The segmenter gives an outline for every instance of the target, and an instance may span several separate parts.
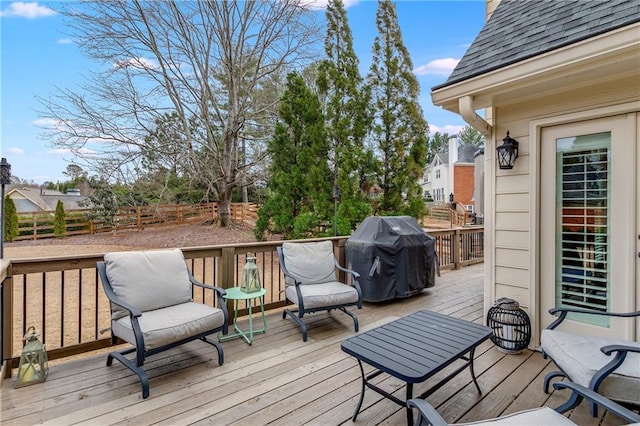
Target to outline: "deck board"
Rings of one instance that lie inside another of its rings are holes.
[[[224,342],[225,363],[218,367],[215,348],[200,342],[193,342],[152,357],[144,366],[150,378],[150,397],[143,401],[137,377],[116,361],[110,368],[105,365],[106,353],[91,354],[67,361],[53,363],[46,383],[17,389],[8,380],[2,384],[0,400],[2,425],[49,424],[125,425],[164,424],[168,425],[209,424],[337,425],[349,423],[360,394],[361,380],[357,361],[340,350],[340,342],[353,334],[353,323],[350,317],[335,311],[329,314],[319,313],[305,317],[309,330],[308,342],[302,342],[300,330],[290,318],[282,319],[281,312],[269,312],[267,332],[257,336],[251,346],[239,339]],[[546,395],[541,390],[543,376],[553,368],[538,352],[526,351],[519,355],[504,355],[487,340],[476,349],[475,370],[483,393],[479,396],[467,369],[427,398],[447,421],[472,421],[543,405],[554,407],[566,399],[564,391]],[[457,270],[444,271],[434,287],[412,298],[367,305],[357,312],[362,332],[421,309],[427,309],[477,322],[483,323],[483,264]],[[356,424],[404,425],[407,421],[404,409],[368,389]],[[617,419],[602,412],[597,420],[589,416],[586,407],[580,406],[569,416],[581,425],[615,424]],[[403,383],[385,374],[373,379],[379,386],[402,397],[406,394]],[[455,363],[426,382],[414,386],[414,394],[420,394],[459,364]]]

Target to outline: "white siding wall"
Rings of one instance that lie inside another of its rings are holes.
[[[487,175],[486,179],[494,179],[489,184],[493,191],[487,191],[487,203],[493,210],[486,213],[492,217],[486,231],[493,234],[488,236],[486,266],[491,269],[487,272],[485,288],[491,293],[486,295],[485,304],[501,297],[510,297],[516,299],[532,318],[532,324],[536,325],[537,319],[536,304],[537,282],[531,283],[531,277],[536,277],[533,253],[537,250],[538,235],[531,235],[530,230],[538,215],[531,201],[536,199],[536,194],[539,190],[537,182],[530,182],[538,176],[539,164],[530,164],[530,126],[532,121],[636,101],[640,100],[640,92],[637,74],[626,78],[562,92],[541,98],[524,100],[504,106],[494,108],[494,146],[499,145],[509,129],[511,137],[519,141],[519,156],[513,170],[496,170],[495,176]],[[495,151],[484,154],[495,163]],[[537,329],[534,338],[533,345],[537,345]],[[531,172],[530,167],[535,168],[535,173]]]

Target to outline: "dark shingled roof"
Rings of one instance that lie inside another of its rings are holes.
[[[611,31],[640,21],[640,0],[533,0],[529,1],[517,0],[502,0],[445,83],[434,87],[434,90],[489,72],[597,35]]]

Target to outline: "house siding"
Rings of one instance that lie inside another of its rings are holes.
[[[531,282],[531,277],[537,277],[530,252],[535,251],[539,235],[531,235],[529,230],[539,214],[531,204],[540,190],[535,173],[530,172],[530,167],[536,168],[536,172],[542,173],[540,164],[531,164],[530,128],[533,121],[553,117],[584,112],[640,100],[640,78],[637,73],[611,81],[597,82],[590,86],[561,91],[539,98],[532,98],[493,108],[493,114],[495,118],[494,129],[497,144],[501,143],[500,139],[509,131],[511,136],[519,141],[519,156],[513,170],[496,170],[493,180],[493,191],[487,191],[488,196],[494,198],[486,201],[493,205],[492,219],[493,225],[493,245],[487,252],[486,266],[493,268],[492,275],[494,279],[489,284],[492,301],[502,296],[516,299],[532,318],[532,323],[536,325],[536,295],[539,290],[539,282]],[[538,333],[534,333],[534,345],[536,341]],[[540,147],[533,147],[538,151]]]

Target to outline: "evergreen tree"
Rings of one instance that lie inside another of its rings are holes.
[[[475,129],[469,126],[465,126],[459,134],[458,136],[460,140],[463,145],[468,145],[481,146],[485,143],[483,135]]]
[[[4,218],[5,222],[4,233],[4,240],[8,242],[14,241],[17,236],[19,232],[18,221],[17,209],[13,200],[10,196],[5,196],[4,209]]]
[[[403,42],[395,6],[390,0],[381,0],[378,4],[376,22],[378,33],[374,41],[372,62],[367,80],[372,99],[372,107],[374,118],[371,137],[380,156],[381,166],[379,181],[382,190],[380,208],[382,214],[410,214],[418,218],[424,214],[424,200],[419,182],[426,162],[428,127],[418,100],[420,90],[418,81],[413,73],[413,65],[408,51]]]
[[[428,142],[427,159],[427,164],[430,164],[436,154],[441,153],[448,152],[448,140],[450,139],[450,135],[448,133],[444,133],[436,132],[433,136],[429,138]]]
[[[325,51],[327,59],[321,62],[318,71],[318,90],[323,98],[327,129],[327,137],[330,143],[330,159],[333,170],[333,186],[339,188],[340,200],[338,212],[339,220],[338,233],[342,235],[349,234],[371,211],[363,186],[363,180],[372,173],[362,168],[371,163],[367,159],[368,155],[364,143],[370,121],[367,114],[368,96],[358,69],[358,59],[354,51],[352,35],[344,6],[341,0],[330,0],[326,8],[327,34],[325,41]]]
[[[54,216],[54,237],[63,237],[66,232],[66,215],[62,201],[58,199]]]
[[[257,239],[262,240],[267,230],[278,233],[282,233],[284,238],[300,238],[314,236],[319,224],[329,221],[331,210],[332,180],[327,158],[329,147],[324,130],[324,117],[319,99],[309,88],[302,77],[295,72],[288,75],[286,90],[281,100],[279,111],[280,120],[276,123],[274,135],[269,144],[269,149],[271,160],[271,177],[268,184],[270,196],[258,212],[258,220],[254,232]]]

